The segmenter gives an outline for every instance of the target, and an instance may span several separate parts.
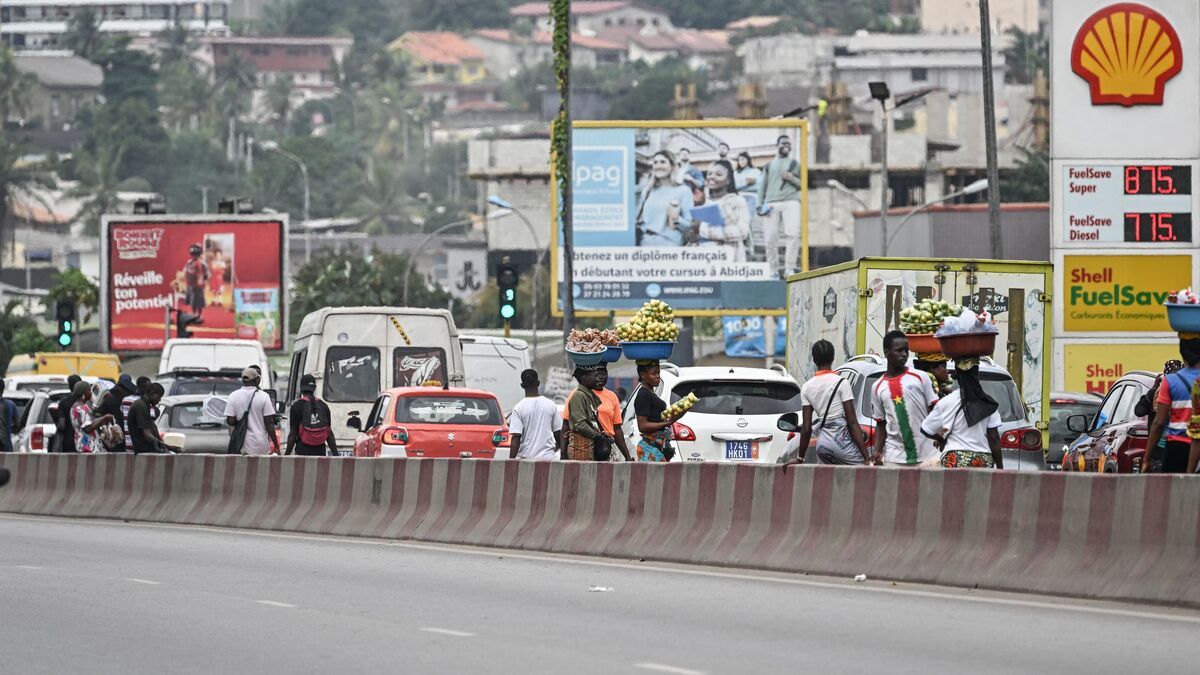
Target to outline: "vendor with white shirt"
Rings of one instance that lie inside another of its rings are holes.
[[[520,378],[525,397],[513,407],[509,420],[510,430],[510,458],[525,460],[554,460],[559,458],[559,446],[560,436],[558,407],[553,401],[540,394],[540,382],[538,372],[532,369],[526,369],[521,374]]]
[[[979,378],[978,359],[963,359],[956,362],[955,368],[958,390],[939,400],[921,424],[921,433],[933,440],[941,452],[940,465],[947,468],[1004,468],[999,431],[1002,423],[997,402],[985,392]]]

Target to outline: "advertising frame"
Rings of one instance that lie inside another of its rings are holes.
[[[799,147],[795,157],[800,167],[800,256],[801,272],[809,272],[809,122],[802,118],[744,120],[738,119],[688,120],[581,121],[573,121],[571,133],[583,129],[628,129],[634,131],[644,129],[703,129],[708,128],[731,129],[796,129]],[[562,317],[560,287],[564,282],[559,281],[561,249],[557,180],[555,172],[550,171],[550,211],[552,215],[550,245],[550,308],[552,316]],[[780,308],[748,308],[744,307],[712,309],[676,308],[676,315],[681,317],[728,316],[786,316],[786,278],[779,281],[784,292],[784,300]],[[576,317],[606,317],[613,313],[623,314],[635,312],[636,307],[603,310],[575,310]]]
[[[100,351],[117,353],[130,356],[141,356],[157,354],[162,350],[114,350],[112,344],[112,318],[110,314],[110,304],[112,296],[113,278],[111,267],[111,233],[114,226],[124,225],[161,224],[167,227],[174,225],[197,225],[225,223],[238,223],[270,225],[279,229],[280,247],[278,262],[279,268],[279,296],[280,310],[279,329],[281,333],[280,346],[276,348],[263,347],[268,354],[288,354],[290,308],[288,295],[290,234],[289,236],[289,214],[151,214],[147,215],[107,214],[102,216],[100,226],[99,295]]]

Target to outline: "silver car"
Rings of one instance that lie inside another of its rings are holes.
[[[34,394],[22,412],[17,425],[17,433],[13,439],[13,447],[15,452],[31,452],[40,453],[52,451],[57,429],[53,417],[57,410],[58,402],[69,394],[65,389],[56,391],[39,391]]]
[[[183,452],[187,454],[225,454],[229,443],[229,430],[224,419],[219,419],[204,412],[205,402],[214,397],[206,394],[171,396],[162,398],[159,404],[159,416],[156,422],[160,434],[165,438],[167,434],[180,434],[184,437]]]

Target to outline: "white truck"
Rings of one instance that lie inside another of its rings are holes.
[[[811,347],[817,340],[826,339],[835,346],[835,363],[839,364],[858,354],[882,354],[882,337],[889,331],[898,328],[900,310],[925,298],[943,299],[978,310],[985,309],[995,316],[1000,332],[994,357],[997,364],[1006,368],[1017,384],[1031,417],[1042,431],[1048,428],[1051,367],[1051,323],[1049,314],[1054,267],[1046,262],[899,258],[866,258],[791,276],[788,280],[787,366],[790,373],[802,383],[816,371],[811,359]]]
[[[174,338],[167,341],[162,350],[158,372],[164,375],[179,370],[205,370],[214,372],[225,370],[241,370],[252,365],[258,365],[263,371],[262,389],[269,389],[273,387],[273,376],[264,348],[258,340],[228,339],[182,338]]]

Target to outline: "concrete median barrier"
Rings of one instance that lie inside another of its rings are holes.
[[[0,457],[0,465],[12,470],[12,482],[0,492],[0,512],[132,520],[401,539],[848,576],[864,573],[872,578],[1200,606],[1200,588],[1193,582],[1200,563],[1200,479],[1188,476],[1115,476],[927,470],[908,471],[807,466],[789,469],[718,464],[674,465],[499,462],[480,460],[376,460],[200,456],[10,455]]]

